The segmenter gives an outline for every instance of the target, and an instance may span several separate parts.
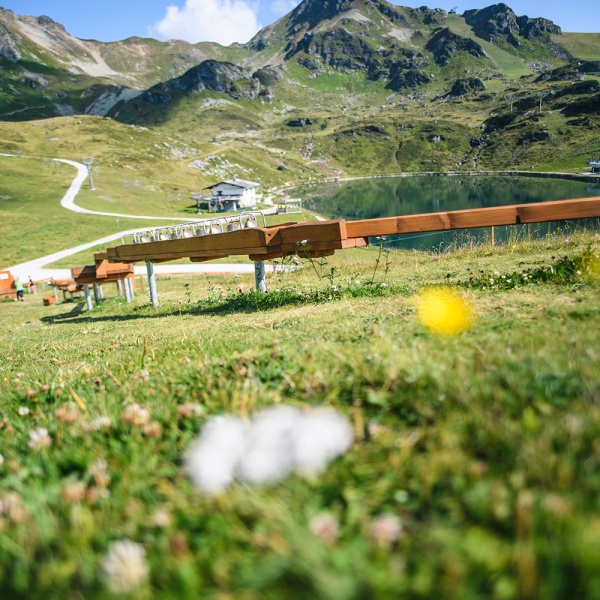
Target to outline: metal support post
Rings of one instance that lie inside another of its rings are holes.
[[[123,281],[125,292],[126,299],[127,303],[131,303],[132,299],[129,281],[128,277],[127,279],[126,277]]]
[[[92,285],[93,289],[94,296],[94,300],[97,306],[100,302],[99,303],[100,298],[98,289],[98,285],[95,281]]]
[[[121,297],[123,294],[123,285],[121,280],[117,280],[117,292],[119,297]]]
[[[93,305],[89,285],[88,283],[84,284],[84,288],[86,300],[88,311],[90,311],[93,309]]]
[[[105,298],[103,290],[103,286],[102,284],[98,284],[99,294],[101,300],[104,300]]]
[[[59,304],[58,289],[57,287],[53,287],[53,289],[55,301],[56,304]]]
[[[155,275],[152,261],[146,260],[147,273],[148,277],[148,282],[150,295],[150,299],[152,304],[155,309],[158,305],[158,297],[156,285],[156,279]]]
[[[266,278],[265,261],[255,261],[255,274],[256,290],[265,293],[267,292]]]

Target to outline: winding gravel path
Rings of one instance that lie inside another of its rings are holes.
[[[46,268],[47,265],[90,248],[108,243],[139,231],[144,231],[148,227],[142,227],[121,232],[29,261],[8,267],[15,277],[19,277],[25,281],[30,277],[35,281],[45,281],[51,279],[71,279],[70,269]],[[194,219],[171,217],[158,217],[143,215],[134,215],[94,211],[83,208],[75,204],[75,199],[88,175],[87,166],[81,163],[64,159],[54,159],[55,161],[64,163],[74,167],[79,171],[61,201],[61,206],[68,210],[79,213],[126,218],[176,221],[189,222]],[[246,263],[232,264],[205,264],[185,264],[155,265],[154,270],[157,274],[223,273],[254,273],[254,265]],[[146,266],[135,267],[135,274],[146,274]],[[269,209],[263,212],[268,214],[276,209]],[[0,156],[14,156],[1,153]],[[267,266],[267,270],[272,270],[272,266]]]

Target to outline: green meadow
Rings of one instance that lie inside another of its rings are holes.
[[[106,300],[88,313],[82,300],[43,307],[44,289],[21,302],[0,302],[1,384],[0,463],[0,589],[6,598],[109,598],[122,593],[135,598],[567,598],[597,598],[600,585],[599,453],[600,411],[598,236],[582,230],[497,247],[488,243],[444,253],[382,252],[374,248],[341,252],[327,262],[303,260],[296,270],[268,274],[269,294],[256,294],[252,276],[192,276],[158,279],[160,307],[150,307],[146,282],[138,277],[133,305],[118,297],[113,286],[104,285]],[[316,476],[291,475],[262,486],[236,482],[214,497],[194,489],[183,459],[201,428],[215,415],[230,414],[249,418],[263,408],[283,405],[309,410],[323,405],[337,410],[351,422],[355,442]],[[439,286],[451,289],[469,309],[469,326],[455,333],[439,334],[418,316],[422,291]],[[128,552],[115,550],[126,541]]]

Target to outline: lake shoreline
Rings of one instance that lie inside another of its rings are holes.
[[[600,183],[600,175],[590,174],[578,174],[554,172],[522,171],[450,171],[448,172],[418,172],[412,173],[402,172],[391,174],[347,177],[334,177],[304,182],[284,185],[279,191],[293,189],[308,186],[342,182],[376,179],[414,177],[474,177],[497,176],[523,177],[549,179],[559,179],[575,181],[583,183]]]

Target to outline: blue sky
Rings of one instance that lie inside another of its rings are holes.
[[[36,16],[45,15],[64,25],[69,33],[81,39],[96,39],[104,42],[120,40],[130,36],[153,37],[161,40],[174,39],[184,39],[193,43],[200,41],[216,41],[223,44],[248,41],[259,29],[271,23],[298,4],[299,0],[103,0],[99,2],[79,0],[0,0],[1,7],[10,9],[19,14]],[[590,32],[600,32],[597,4],[591,0],[516,0],[505,2],[519,15],[550,18],[565,31]],[[428,3],[423,0],[411,1],[392,0],[393,4],[415,7],[426,5],[450,10],[454,8],[460,13],[473,8],[482,8],[495,3],[482,1],[477,2],[456,0]]]

